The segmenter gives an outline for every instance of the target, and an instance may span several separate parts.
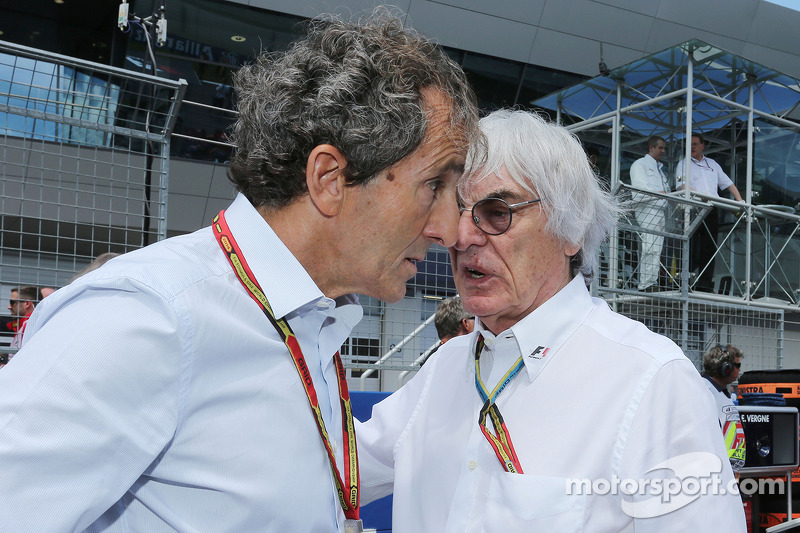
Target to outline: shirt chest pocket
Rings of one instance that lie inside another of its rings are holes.
[[[536,531],[566,533],[578,533],[582,531],[587,496],[580,494],[567,494],[567,480],[563,478],[529,475],[510,474],[503,472],[493,477],[488,496],[483,532],[528,533]]]

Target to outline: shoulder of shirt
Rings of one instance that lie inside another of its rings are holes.
[[[102,267],[79,278],[72,283],[79,289],[86,286],[101,287],[130,291],[149,290],[166,300],[170,300],[191,286],[205,279],[222,275],[228,270],[225,258],[212,234],[210,226],[193,233],[170,238],[122,255],[107,263]]]
[[[655,363],[662,365],[672,361],[679,360],[689,362],[678,345],[668,338],[649,330],[644,324],[624,316],[611,310],[606,302],[597,298],[592,298],[594,308],[582,325],[590,328],[603,337],[608,341],[628,348],[632,356],[637,356],[649,358]]]
[[[452,338],[438,348],[425,365],[426,367],[431,363],[435,363],[438,361],[443,361],[442,357],[446,358],[445,364],[460,362],[466,358],[472,356],[471,350],[474,341],[475,333],[471,333]]]

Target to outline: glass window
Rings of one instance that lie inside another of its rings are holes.
[[[298,17],[208,0],[174,0],[169,3],[167,14],[169,36],[163,46],[153,49],[159,75],[173,79],[183,78],[189,83],[183,100],[220,108],[215,110],[189,104],[182,105],[174,131],[194,139],[186,139],[176,135],[171,141],[171,155],[175,156],[223,163],[229,160],[232,149],[225,145],[227,133],[235,120],[235,114],[224,110],[233,110],[234,102],[232,75],[235,70],[262,51],[277,51],[285,49],[297,35],[298,24],[304,20]],[[136,70],[152,72],[144,30],[139,24],[133,23],[128,34],[128,48],[125,67]],[[135,7],[141,17],[157,8],[156,2],[139,0]]]
[[[504,107],[512,107],[515,103],[524,64],[469,52],[465,54],[462,66],[477,96],[479,108],[486,110],[492,110]]]

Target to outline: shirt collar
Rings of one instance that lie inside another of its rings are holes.
[[[548,362],[554,358],[566,341],[575,331],[592,309],[592,299],[586,287],[584,277],[579,274],[551,298],[513,326],[497,336],[505,336],[509,330],[516,340],[521,355],[522,354],[529,380],[533,381]],[[476,319],[476,329],[486,338],[496,338]],[[472,342],[472,354],[476,347]]]
[[[233,235],[272,308],[276,318],[281,318],[310,304],[327,303],[330,308],[358,303],[356,295],[346,295],[335,300],[326,298],[302,265],[294,256],[275,233],[266,221],[243,194],[239,193],[233,203],[225,212],[225,217]],[[346,322],[361,320],[361,309],[356,305],[357,309],[346,313]]]
[[[651,160],[660,168],[660,167],[664,165],[659,161],[655,160],[650,154],[645,154],[644,158]]]
[[[716,389],[718,391],[724,394],[728,397],[730,397],[730,393],[727,388],[722,386],[718,383],[712,377],[703,372],[702,377],[709,381]]]

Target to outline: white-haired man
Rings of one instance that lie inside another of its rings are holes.
[[[673,342],[610,310],[604,301],[591,298],[586,285],[594,270],[598,246],[607,233],[616,212],[607,194],[602,191],[577,140],[564,129],[527,112],[498,111],[480,121],[488,142],[488,159],[477,168],[468,168],[460,188],[462,207],[457,241],[450,251],[456,285],[466,310],[478,316],[474,333],[448,341],[409,384],[374,408],[372,418],[359,429],[365,497],[372,498],[394,491],[393,532],[587,532],[746,531],[740,497],[714,489],[736,490],[708,392],[695,368]],[[681,485],[686,478],[705,483],[705,491]]]

